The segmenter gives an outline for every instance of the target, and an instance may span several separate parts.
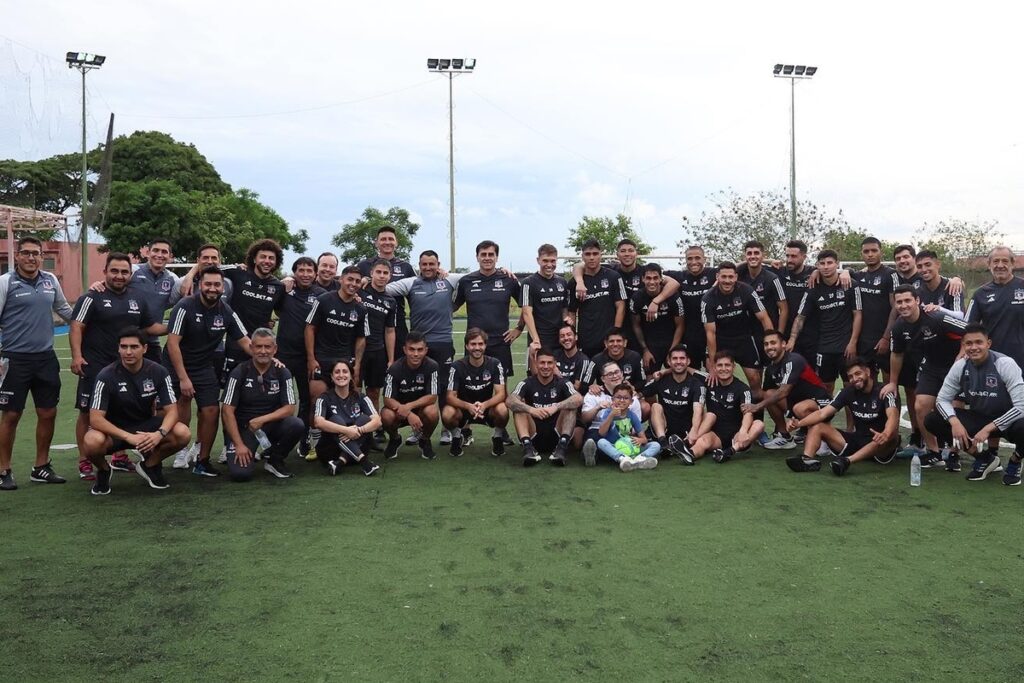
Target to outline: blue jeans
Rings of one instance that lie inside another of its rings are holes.
[[[600,438],[597,442],[598,449],[616,463],[624,456],[615,448],[614,444],[604,438]],[[656,457],[661,449],[660,443],[652,440],[647,443],[642,450],[639,456],[644,457]]]

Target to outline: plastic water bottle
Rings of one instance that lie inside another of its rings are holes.
[[[261,451],[265,451],[271,448],[271,443],[265,432],[261,429],[254,431],[254,435],[258,442]]]
[[[919,457],[916,453],[911,459],[910,480],[910,485],[913,487],[917,487],[921,486],[921,462]]]

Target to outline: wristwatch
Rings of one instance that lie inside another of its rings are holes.
[[[157,431],[161,434],[162,438],[167,436],[167,432],[164,428],[160,427]]]

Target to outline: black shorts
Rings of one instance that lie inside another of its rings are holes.
[[[847,446],[843,453],[847,457],[860,450],[872,442],[872,434],[855,431],[851,432],[850,431],[838,430],[847,444]],[[896,453],[899,449],[901,439],[897,438],[895,444],[891,450],[880,453],[874,456],[874,459],[881,464],[887,464],[894,458]]]
[[[155,432],[160,428],[163,421],[163,415],[155,415],[140,423],[122,425],[114,425],[130,433],[145,432]],[[121,439],[113,438],[111,447],[106,452],[107,455],[133,448],[128,442]]]
[[[922,360],[919,356],[904,353],[903,364],[898,380],[899,386],[914,389],[916,383]]]
[[[737,423],[722,422],[720,425],[717,419],[711,431],[720,439],[723,448],[730,447],[735,436],[739,432],[741,425]]]
[[[683,338],[682,343],[686,346],[689,359],[690,359],[690,366],[699,369],[705,366],[707,354],[707,346],[706,337],[703,333],[703,328],[700,335],[689,336],[685,334]]]
[[[546,420],[533,420],[537,431],[532,440],[534,447],[538,453],[550,454],[557,445],[560,437],[556,430],[557,415]]]
[[[91,405],[97,376],[99,372],[99,368],[93,370],[91,364],[86,366],[84,375],[79,376],[77,388],[76,401],[76,406],[80,412],[88,413]]]
[[[858,343],[857,352],[858,356],[874,362],[877,369],[881,370],[888,373],[890,368],[890,356],[888,351],[884,353],[878,353],[874,350],[878,340],[869,340],[861,339]]]
[[[510,345],[502,343],[487,346],[485,354],[498,360],[502,366],[506,377],[510,377],[514,374],[513,369],[513,365],[511,349]]]
[[[718,340],[717,347],[718,350],[730,350],[733,354],[736,365],[745,368],[759,368],[763,366],[762,355],[756,344],[754,337],[750,337],[731,339],[722,338]]]
[[[673,419],[666,415],[666,435],[677,435],[684,438],[692,428],[692,419],[681,419],[679,418]]]
[[[840,376],[845,365],[845,354],[842,352],[816,352],[813,356],[814,368],[820,379],[824,382],[835,382]]]
[[[195,394],[194,400],[199,408],[219,405],[221,386],[215,367],[211,365],[204,365],[199,367],[186,368],[186,373],[193,386]],[[182,397],[180,385],[175,373],[171,372],[172,384],[176,397]]]
[[[458,409],[459,415],[458,426],[461,428],[473,424],[478,424],[493,428],[495,426],[493,421],[490,416],[490,409],[486,410],[483,418],[469,418],[469,411]]]
[[[933,396],[937,396],[944,382],[946,373],[940,368],[934,368],[923,362],[916,378],[916,395]]]
[[[59,402],[61,385],[60,368],[55,352],[51,351],[37,353],[0,353],[0,411],[22,412],[25,407],[28,395],[32,395],[35,407],[39,409],[48,409],[55,408]]]
[[[372,388],[376,389],[384,387],[386,374],[388,368],[386,348],[377,350],[366,350],[363,355],[361,370],[361,381],[366,388]]]

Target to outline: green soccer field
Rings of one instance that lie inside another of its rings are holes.
[[[312,463],[294,463],[295,479],[283,481],[264,476],[244,485],[169,471],[170,491],[151,491],[134,475],[114,474],[112,496],[97,498],[77,479],[63,486],[30,483],[32,419],[25,417],[13,462],[20,489],[0,496],[3,519],[0,678],[12,681],[138,681],[567,680],[1020,680],[1024,661],[1012,636],[1020,626],[1024,556],[1017,542],[1022,490],[1003,486],[998,477],[970,484],[960,475],[925,470],[922,488],[909,488],[906,463],[857,465],[842,480],[826,472],[796,476],[782,464],[789,452],[754,451],[721,465],[706,460],[689,469],[667,459],[655,470],[624,474],[607,465],[521,468],[515,448],[501,459],[490,457],[485,430],[464,457],[424,461],[408,446],[373,479],[353,471],[331,479]],[[56,444],[73,443],[73,378],[67,371]],[[59,450],[52,456],[59,473],[74,474],[75,450]]]

